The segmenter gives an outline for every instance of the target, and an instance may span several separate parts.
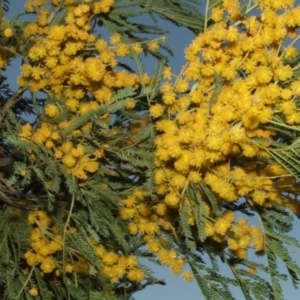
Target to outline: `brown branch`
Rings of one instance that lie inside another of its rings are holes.
[[[114,170],[107,167],[103,165],[100,166],[102,167],[100,167],[104,174],[109,176],[120,177],[121,175],[117,172]]]
[[[0,112],[0,124],[4,118],[9,110],[20,100],[21,96],[26,89],[25,87],[21,87],[23,88],[19,88],[7,101]]]
[[[39,204],[33,204],[29,202],[24,199],[12,199],[6,196],[8,195],[4,194],[6,193],[0,192],[0,202],[3,202],[11,206],[22,209],[27,209],[42,208],[46,206]]]
[[[2,167],[12,164],[15,160],[13,156],[11,154],[10,156],[2,157],[0,157],[0,167]]]

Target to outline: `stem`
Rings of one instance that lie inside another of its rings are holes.
[[[300,126],[291,126],[278,122],[271,120],[267,122],[269,122],[269,123],[277,125],[283,127],[297,131],[299,131],[300,133]]]
[[[205,15],[204,30],[205,33],[207,29],[208,18],[209,4],[210,0],[207,0],[206,2]]]
[[[0,124],[4,118],[9,110],[20,100],[22,93],[27,89],[24,87],[20,88],[7,100],[7,101],[0,112]]]
[[[53,11],[52,12],[48,18],[48,25],[50,26],[53,21],[55,18],[57,14],[62,8],[64,4],[64,1],[62,1],[58,7]]]
[[[27,285],[32,275],[33,271],[35,267],[36,266],[33,266],[30,271],[30,272],[28,276],[23,284],[23,285],[16,298],[16,300],[19,299],[19,298],[21,295],[23,291]]]
[[[70,208],[68,214],[68,215],[63,232],[63,274],[65,271],[65,249],[66,247],[65,242],[67,230],[67,228],[69,224],[72,213],[72,212],[74,205],[75,201],[75,197],[73,193]]]

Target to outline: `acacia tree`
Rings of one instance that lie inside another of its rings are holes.
[[[9,69],[12,59],[21,58],[21,73],[17,80],[19,90],[11,91],[2,74],[1,81],[1,123],[0,194],[1,254],[0,299],[129,299],[133,293],[152,284],[165,284],[138,261],[142,257],[169,267],[175,275],[181,275],[188,282],[194,277],[206,299],[235,299],[230,290],[231,285],[239,286],[246,299],[283,299],[281,281],[288,278],[277,267],[280,260],[286,265],[288,275],[296,288],[300,269],[292,257],[300,246],[298,240],[289,236],[293,226],[293,217],[299,214],[298,192],[300,171],[298,138],[300,115],[298,110],[299,100],[298,51],[295,44],[299,37],[300,15],[292,0],[279,1],[259,0],[244,3],[236,0],[207,1],[204,17],[190,1],[52,0],[31,0],[26,2],[24,11],[9,20],[5,18],[8,2],[2,2],[0,67]],[[132,17],[146,15],[165,19],[177,25],[184,26],[195,33],[195,38],[185,50],[186,64],[177,76],[166,61],[170,52],[161,28],[140,23]],[[151,76],[144,71],[144,54],[152,55],[158,62]],[[246,258],[250,251],[265,257],[265,265]],[[231,278],[220,274],[219,265],[227,263],[232,272]],[[249,221],[255,215],[259,224],[250,226]],[[158,35],[155,39],[146,39],[145,34]],[[34,19],[24,20],[24,15],[33,15]],[[191,271],[183,271],[186,264]]]

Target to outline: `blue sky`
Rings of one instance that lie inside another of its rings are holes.
[[[181,300],[185,299],[192,300],[200,300],[204,299],[195,281],[191,283],[185,283],[182,278],[174,276],[167,267],[162,267],[145,263],[155,272],[155,276],[166,281],[166,286],[156,285],[146,288],[145,290],[135,294],[134,297],[137,300]],[[167,44],[174,52],[174,57],[170,57],[170,65],[173,69],[175,74],[178,74],[185,61],[183,52],[186,47],[193,40],[193,34],[185,29],[174,26],[167,22],[159,21],[158,25],[170,31],[167,35],[168,39]],[[283,286],[285,299],[292,300],[300,299],[300,292],[295,290],[290,283],[284,283]],[[12,87],[16,87],[15,79],[19,74],[19,62],[13,64],[13,67],[9,69],[9,73],[10,83]],[[22,0],[11,0],[10,11],[9,16],[20,11],[22,4],[26,1]],[[149,59],[146,64],[146,70],[150,72],[154,69],[155,66],[153,60]],[[235,289],[231,290],[237,299],[244,299],[241,292]],[[228,276],[230,271],[221,262],[221,273]],[[295,229],[292,234],[299,240],[299,231]],[[299,219],[295,227],[299,226]],[[261,258],[260,261],[263,262],[265,258]],[[298,259],[298,263],[300,266],[300,259]],[[250,259],[255,257],[251,255]],[[300,0],[297,0],[298,5]]]

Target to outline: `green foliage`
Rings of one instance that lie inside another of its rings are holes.
[[[112,95],[110,101],[101,103],[99,107],[82,114],[75,112],[76,116],[66,128],[58,126],[57,131],[61,137],[58,147],[67,142],[84,146],[86,157],[93,157],[89,162],[100,162],[96,171],[85,179],[78,178],[58,159],[54,159],[52,148],[21,137],[22,125],[26,124],[25,117],[29,116],[32,128],[36,130],[42,123],[55,124],[68,120],[72,113],[65,111],[52,118],[44,114],[44,106],[56,102],[47,88],[43,89],[46,99],[31,90],[30,97],[24,96],[25,87],[15,92],[11,91],[3,74],[0,79],[0,169],[0,299],[79,299],[130,300],[134,294],[150,285],[164,284],[155,278],[151,270],[139,263],[138,268],[145,273],[145,278],[140,282],[125,277],[115,282],[110,280],[103,270],[103,264],[95,250],[96,245],[104,245],[106,249],[124,257],[135,256],[159,263],[153,253],[145,248],[146,242],[141,233],[130,234],[128,228],[131,218],[122,217],[120,210],[125,207],[122,201],[138,190],[144,191],[141,203],[155,206],[157,199],[154,171],[156,167],[154,154],[157,131],[148,110],[151,105],[162,101],[159,89],[163,78],[163,71],[172,50],[165,45],[160,44],[161,51],[151,51],[147,43],[150,37],[167,33],[159,26],[139,20],[147,15],[154,21],[161,19],[186,28],[197,34],[213,23],[199,12],[198,1],[165,0],[129,1],[117,0],[109,13],[93,15],[94,30],[100,33],[103,25],[111,33],[120,33],[125,44],[141,43],[144,52],[142,56],[132,53],[140,75],[144,75],[143,55],[151,55],[157,60],[148,85],[139,83],[132,87],[111,88]],[[170,229],[158,233],[157,238],[163,240],[168,250],[174,249],[187,260],[203,295],[207,299],[235,299],[231,286],[239,287],[246,299],[284,299],[281,282],[290,278],[295,288],[299,285],[300,268],[294,260],[300,245],[298,240],[289,235],[293,228],[293,215],[272,203],[272,209],[261,209],[250,202],[222,204],[218,197],[204,181],[193,183],[187,179],[181,194],[181,204],[178,215],[171,209],[167,212],[176,219]],[[221,217],[226,209],[249,216],[257,215],[263,228],[266,265],[243,259],[237,259],[224,243],[206,237],[205,224]],[[287,170],[289,176],[293,176],[295,185],[299,185],[300,173],[299,126],[288,125],[283,115],[276,113],[271,121],[259,126],[273,131],[278,139],[249,139],[249,142],[266,151],[271,157],[255,157],[259,162],[267,164],[277,162]],[[23,28],[31,22],[19,20],[24,11],[8,21],[3,15],[8,9],[8,0],[0,1],[1,21],[11,28],[14,35],[10,40],[0,34],[3,49],[14,55],[22,57],[24,63],[28,63],[27,51],[34,43],[32,39],[21,40]],[[56,241],[62,248],[47,256],[55,259],[56,267],[52,272],[42,271],[41,262],[36,261],[30,265],[24,254],[35,251],[34,230],[40,230],[39,242],[44,241]],[[213,91],[207,105],[209,109],[215,104],[224,83],[224,78],[215,72]],[[40,217],[30,221],[31,215],[43,211],[51,220],[44,226]],[[118,63],[118,68],[134,72],[130,62]],[[220,271],[220,264],[226,264],[233,274],[224,276]],[[65,13],[55,16],[53,23],[60,25],[64,23]],[[84,49],[79,55],[92,57],[96,55],[94,50]],[[222,1],[208,1],[207,11],[217,7]],[[65,271],[69,265],[78,267],[78,272]],[[281,197],[290,196],[296,198],[292,191],[282,192]],[[135,103],[135,108],[127,109],[128,98]],[[38,289],[38,297],[30,296],[30,289]],[[282,262],[286,267],[288,275],[281,273]],[[285,62],[295,67],[299,61],[294,60]],[[77,266],[83,261],[85,266],[81,269]],[[102,152],[102,156],[96,157],[96,151]],[[158,216],[152,222],[161,222]]]

